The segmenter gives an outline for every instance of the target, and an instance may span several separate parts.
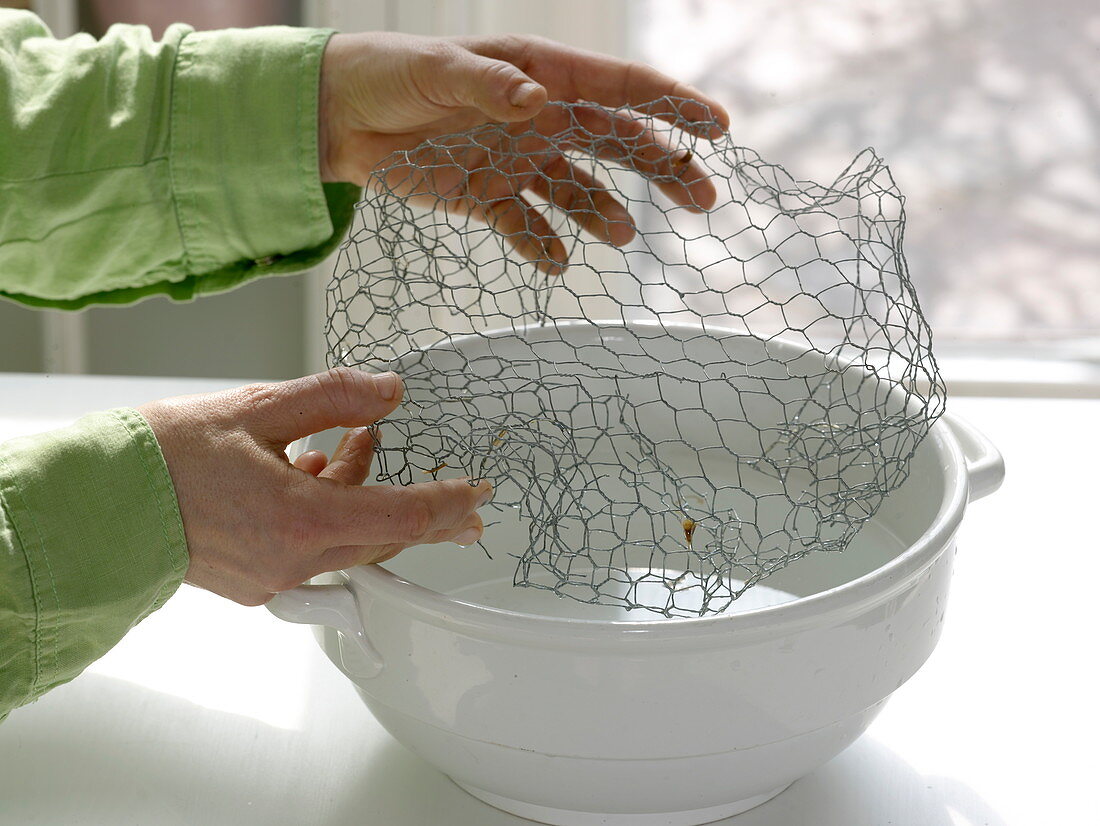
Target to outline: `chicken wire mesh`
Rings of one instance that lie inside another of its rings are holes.
[[[725,612],[748,588],[810,553],[841,551],[907,476],[910,458],[944,408],[944,390],[903,255],[904,201],[883,161],[867,149],[829,186],[799,180],[699,119],[695,102],[666,98],[626,111],[582,103],[551,103],[534,123],[486,126],[427,142],[380,164],[359,207],[359,223],[341,250],[327,295],[329,363],[402,373],[406,402],[387,422],[377,456],[376,480],[400,485],[461,475],[493,482],[495,493],[483,547],[517,557],[514,585],[546,589],[581,602],[651,610],[672,618]],[[493,544],[494,524],[520,530],[527,542],[501,548]],[[697,205],[701,174],[718,190],[714,204]]]

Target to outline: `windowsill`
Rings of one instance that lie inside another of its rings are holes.
[[[938,362],[950,396],[1078,398],[1100,398],[1100,358],[1092,352],[1079,352],[1079,345],[1068,344],[1064,346],[1042,345],[948,345],[939,349]]]

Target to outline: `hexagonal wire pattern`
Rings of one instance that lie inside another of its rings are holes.
[[[359,209],[360,224],[342,248],[327,296],[330,363],[400,371],[406,383],[405,404],[385,424],[385,444],[378,447],[377,480],[403,484],[456,475],[492,481],[496,514],[523,527],[528,546],[505,549],[517,557],[514,585],[548,589],[581,602],[649,609],[669,617],[725,611],[749,587],[809,553],[842,550],[908,474],[909,460],[945,406],[945,392],[902,252],[904,201],[881,158],[868,148],[829,186],[799,180],[723,135],[712,142],[680,113],[687,101],[666,98],[628,112],[582,103],[550,103],[548,123],[486,126],[423,144],[380,165]],[[702,167],[719,190],[709,211],[669,200],[691,160]],[[633,238],[596,220],[607,193],[628,208]]]

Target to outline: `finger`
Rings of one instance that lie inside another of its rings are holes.
[[[559,275],[567,268],[568,260],[564,245],[541,215],[522,195],[516,194],[509,198],[487,202],[475,202],[472,208],[472,214],[485,222],[496,232],[520,255],[527,260],[534,262],[538,269],[549,275]]]
[[[375,425],[348,430],[333,455],[332,461],[319,473],[320,477],[325,478],[348,485],[362,485],[369,473],[376,447],[380,442],[380,431]]]
[[[729,115],[720,103],[691,86],[668,76],[645,64],[572,49],[570,57],[563,66],[575,99],[587,100],[611,107],[628,107],[644,111],[662,120],[712,140],[720,138],[729,128]]]
[[[424,77],[418,79],[418,87],[432,102],[444,107],[473,107],[495,121],[511,122],[531,119],[548,101],[547,90],[510,61],[500,60],[477,54],[459,46],[450,46],[442,48],[424,64]]]
[[[378,550],[375,555],[372,562],[366,564],[378,564],[386,562],[395,557],[404,550],[406,550],[408,546],[400,545],[390,545]]]
[[[418,544],[437,544],[445,542],[455,542],[462,545],[469,545],[480,540],[484,532],[484,525],[482,517],[476,511],[459,525],[443,530],[433,532],[430,536],[423,540]]]
[[[383,545],[369,546],[353,545],[339,546],[327,549],[322,555],[319,562],[323,569],[320,573],[332,570],[340,570],[361,565],[379,563],[392,558],[402,551],[413,546],[406,543],[389,543]],[[421,545],[455,542],[463,546],[468,546],[480,540],[484,534],[484,525],[480,516],[475,513],[462,525],[442,531],[436,531],[429,537],[416,544]]]
[[[610,107],[644,108],[648,104],[656,104],[648,111],[665,121],[686,127],[689,131],[716,140],[729,128],[729,115],[720,103],[691,86],[668,76],[647,65],[567,46],[547,40],[519,37],[489,37],[466,40],[469,49],[496,59],[515,62],[543,84],[553,100],[586,100]],[[662,101],[661,98],[682,98],[682,101]]]
[[[625,165],[647,178],[654,181],[659,190],[675,203],[697,211],[711,208],[717,200],[717,192],[707,173],[688,151],[672,147],[667,136],[659,134],[641,120],[621,114],[614,114],[592,107],[576,107],[573,113],[583,128],[575,131],[575,137],[569,142],[576,148],[601,158]]]
[[[453,528],[465,523],[477,508],[488,502],[493,488],[485,480],[473,487],[465,478],[418,483],[406,486],[377,485],[364,487],[340,486],[327,486],[323,494],[312,496],[313,524],[318,526],[320,544],[324,546],[346,545],[382,545],[392,543],[417,544],[439,531]]]
[[[256,436],[283,447],[293,440],[334,427],[353,427],[372,424],[394,410],[399,404],[403,389],[401,379],[394,373],[373,375],[356,368],[338,367],[325,372],[277,384],[257,385],[241,389],[241,417]]]
[[[630,95],[634,102],[622,104],[638,112],[651,116],[696,135],[714,141],[726,134],[730,124],[728,112],[716,101],[690,85],[674,82],[679,90],[646,101],[642,96]],[[657,71],[657,76],[666,80],[671,80]]]
[[[536,176],[531,185],[531,190],[560,209],[581,228],[599,240],[618,246],[623,246],[634,239],[636,232],[634,224],[627,210],[600,182],[583,170],[569,163],[564,157],[559,155],[542,170],[543,174]]]
[[[322,451],[311,450],[305,452],[300,455],[293,461],[293,465],[297,468],[306,472],[315,477],[324,470],[328,463],[328,459]]]

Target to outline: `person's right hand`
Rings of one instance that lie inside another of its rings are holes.
[[[698,212],[715,206],[717,192],[704,167],[653,127],[655,118],[707,139],[722,138],[730,116],[715,99],[644,64],[588,52],[538,37],[515,35],[457,38],[434,38],[387,32],[333,35],[324,53],[320,94],[320,166],[323,180],[371,185],[380,162],[395,153],[406,152],[431,139],[490,123],[507,124],[503,130],[464,145],[437,150],[427,146],[385,172],[385,186],[437,210],[442,205],[488,224],[518,252],[548,274],[561,273],[568,264],[565,245],[525,195],[529,192],[558,208],[597,239],[618,246],[629,244],[636,232],[626,205],[571,157],[556,136],[570,129],[570,149],[623,165],[650,179],[673,204]],[[548,101],[578,104],[568,108]]]
[[[403,487],[387,485],[359,486],[369,471],[375,438],[367,428],[394,410],[400,402],[403,384],[395,374],[372,375],[356,369],[337,368],[327,372],[277,384],[259,384],[211,394],[171,398],[144,405],[138,409],[151,426],[163,453],[177,494],[190,557],[187,581],[246,605],[258,605],[320,573],[384,560],[412,545],[453,541],[469,545],[481,536],[484,524],[475,510],[488,502],[492,489],[486,481],[472,487],[468,480],[431,481]],[[330,460],[308,453],[292,465],[284,449],[296,439],[337,426],[355,428]]]

